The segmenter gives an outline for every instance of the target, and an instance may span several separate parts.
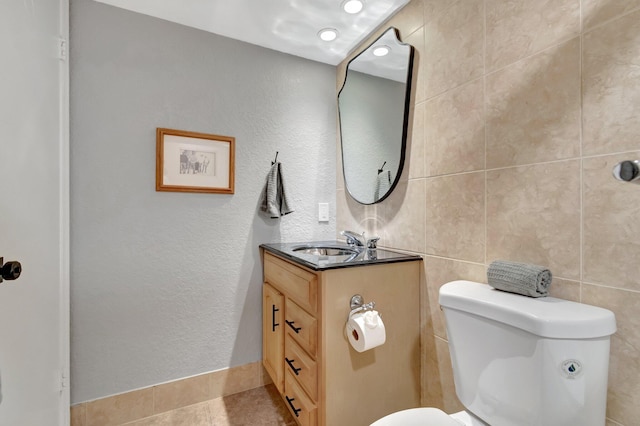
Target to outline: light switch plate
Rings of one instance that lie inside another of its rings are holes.
[[[318,221],[321,222],[329,222],[329,203],[319,203],[318,206]]]

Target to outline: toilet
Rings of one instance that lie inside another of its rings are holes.
[[[615,316],[610,310],[551,297],[533,298],[495,290],[488,285],[467,281],[454,281],[441,286],[439,301],[445,316],[456,394],[466,410],[449,415],[436,408],[414,408],[390,414],[374,422],[371,426],[524,426],[603,426],[605,422],[610,336],[616,331]]]

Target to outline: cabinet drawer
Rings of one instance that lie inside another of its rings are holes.
[[[286,333],[294,339],[312,356],[316,357],[317,341],[317,319],[305,311],[290,299],[286,297],[285,304],[285,327]]]
[[[316,362],[289,336],[287,336],[285,346],[285,369],[292,373],[295,378],[301,386],[307,393],[313,401],[317,401],[317,369]]]
[[[286,371],[285,376],[285,393],[284,395],[285,401],[289,409],[301,426],[317,426],[317,407],[306,395],[295,379],[290,371]]]
[[[265,280],[277,288],[309,311],[315,313],[317,308],[317,279],[316,275],[278,258],[269,253],[265,253],[264,260],[264,276]]]

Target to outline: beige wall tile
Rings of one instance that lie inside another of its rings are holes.
[[[553,277],[551,286],[549,288],[549,296],[561,299],[574,301],[579,303],[581,300],[581,289],[580,282],[576,281],[567,280],[559,278]]]
[[[611,310],[616,314],[617,332],[612,336],[609,372],[609,379],[607,409],[607,417],[624,425],[632,425],[637,424],[640,417],[640,404],[638,404],[638,396],[640,392],[640,357],[638,351],[640,343],[640,293],[592,285],[583,284],[583,302],[589,304],[603,307]]]
[[[260,361],[257,362],[188,378],[77,405],[71,408],[71,416],[72,426],[95,426],[118,425],[129,422],[137,426],[148,425],[163,425],[186,424],[206,424],[204,423],[188,423],[188,419],[202,418],[203,413],[208,412],[208,405],[191,416],[189,410],[183,411],[182,407],[196,407],[201,402],[272,384]]]
[[[422,310],[429,312],[431,321],[425,328],[433,330],[433,334],[443,339],[447,339],[444,317],[438,301],[440,287],[450,281],[461,280],[465,280],[486,283],[486,269],[484,265],[480,264],[476,264],[441,258],[426,256],[424,263],[427,289],[426,294],[427,304],[423,306]]]
[[[153,387],[154,393],[154,414],[160,413],[201,402],[211,399],[210,386],[210,379],[209,375],[205,374],[197,376],[159,385]]]
[[[568,42],[550,49],[505,68],[486,77],[487,107],[487,169],[534,163],[575,157],[580,154],[580,78],[580,39],[576,38]]]
[[[422,337],[421,370],[421,405],[427,407],[435,407],[440,409],[444,408],[442,383],[441,385],[439,366],[438,353],[436,349],[436,341],[437,337],[432,334],[427,334]]]
[[[408,169],[408,173],[409,179],[421,178],[425,177],[425,141],[424,132],[425,128],[424,124],[425,104],[421,103],[413,107],[412,118],[412,123],[411,130],[407,139],[407,154],[404,167]]]
[[[499,69],[529,55],[580,34],[580,0],[486,0],[486,35],[487,39],[486,54],[486,65],[488,71]]]
[[[381,223],[381,229],[384,229],[383,238],[383,243],[386,247],[422,253],[425,252],[425,179],[419,179],[400,183],[388,199],[382,202],[383,219]]]
[[[122,425],[125,426],[201,426],[214,424],[209,405],[205,402],[197,404],[183,407],[167,412]]]
[[[425,48],[424,29],[421,28],[416,31],[407,37],[401,37],[402,41],[409,44],[414,47],[414,53],[412,73],[412,99],[414,104],[422,102],[425,100],[426,92],[426,82],[425,80],[426,76],[420,70],[424,68],[424,63],[429,60],[425,53]]]
[[[83,404],[78,404],[70,407],[70,426],[86,426],[86,403],[81,403]]]
[[[391,26],[395,27],[399,30],[401,38],[405,39],[410,35],[424,26],[424,7],[423,0],[412,0],[406,5],[386,23],[382,25],[385,29]]]
[[[588,30],[613,18],[615,18],[625,14],[632,10],[640,7],[640,0],[582,0],[582,13],[583,29]]]
[[[153,388],[147,388],[140,390],[126,393],[109,397],[86,403],[86,422],[87,426],[99,426],[116,425],[150,416],[153,414]]]
[[[510,260],[536,264],[548,267],[557,278],[580,279],[580,162],[576,160],[567,161],[491,171],[487,172],[487,264],[497,259]]]
[[[424,21],[426,25],[432,21],[436,20],[451,7],[455,3],[460,1],[458,0],[424,0]]]
[[[583,155],[601,154],[640,149],[640,122],[637,109],[640,96],[640,87],[638,75],[638,58],[640,54],[640,10],[615,20],[584,35],[583,48]]]
[[[269,385],[273,383],[272,379],[264,367],[261,362],[261,367],[259,373],[259,386],[264,386]]]
[[[422,322],[422,403],[452,412],[462,409],[455,395],[443,317],[436,300],[441,284],[458,278],[486,282],[486,264],[497,258],[547,265],[554,273],[551,296],[608,307],[617,314],[620,329],[613,339],[607,426],[630,426],[640,415],[636,407],[639,384],[637,344],[639,285],[632,279],[640,275],[640,250],[631,237],[639,232],[632,218],[640,216],[635,208],[640,187],[613,181],[610,170],[618,160],[640,158],[640,123],[637,117],[640,93],[636,69],[640,52],[640,0],[424,0],[424,45],[417,66],[425,92],[414,96],[414,106],[425,104],[424,123],[414,122],[412,132],[425,134],[424,177],[439,176],[487,168],[487,257],[481,262],[470,262],[429,255],[429,239],[419,240],[437,227],[436,211],[446,212],[455,206],[439,206],[429,213],[415,208],[417,201],[427,205],[428,183],[413,166],[403,176],[404,185],[377,208],[340,208],[337,223],[374,224],[389,247],[410,250],[425,257],[425,274],[421,292]],[[483,127],[488,139],[476,158],[472,141],[474,126]],[[475,123],[475,103],[480,80],[485,90],[484,118]],[[579,40],[579,1],[586,31]],[[466,159],[486,158],[486,163],[465,163]],[[442,195],[436,201],[446,205],[452,198]],[[430,146],[434,138],[442,138],[443,145]],[[410,152],[411,162],[423,154]],[[623,151],[639,151],[618,156]]]
[[[423,76],[425,81],[426,99],[430,98],[481,76],[484,71],[483,53],[484,33],[483,0],[466,0],[455,2],[447,2],[447,6],[437,6],[444,9],[440,14],[429,19],[425,26],[425,60],[421,62]]]
[[[430,100],[426,103],[424,120],[426,176],[432,176],[469,171],[481,170],[485,168],[484,84],[482,79],[478,79]]]
[[[262,367],[261,362],[257,362],[214,372],[209,374],[210,382],[210,398],[216,398],[233,394],[258,387],[262,378]]]
[[[357,202],[344,190],[336,192],[336,202],[337,218],[336,223],[337,239],[345,240],[339,233],[344,230],[350,230],[359,233],[365,232],[366,234],[371,236],[375,235],[384,236],[379,234],[380,223],[382,218],[378,216],[377,212],[379,208],[379,204],[369,205],[362,205]],[[379,244],[382,245],[385,240],[381,240]]]
[[[446,176],[426,179],[425,196],[426,205],[425,232],[425,253],[440,256],[484,263],[485,245],[485,172],[474,172],[465,174]]]
[[[443,400],[443,410],[448,413],[454,413],[463,410],[464,406],[460,402],[456,394],[452,366],[449,349],[448,342],[437,337],[435,340],[436,346],[438,365],[438,371],[442,388]]]
[[[614,165],[623,160],[640,158],[640,152],[584,159],[583,164],[584,197],[583,195],[584,215],[583,247],[584,255],[583,279],[588,282],[635,290],[640,290],[640,283],[638,279],[640,275],[640,241],[637,237],[640,233],[640,186],[615,180],[610,173]]]

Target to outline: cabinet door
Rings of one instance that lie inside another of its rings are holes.
[[[283,326],[284,310],[284,296],[267,283],[263,284],[263,365],[281,394],[284,390],[284,330]]]

